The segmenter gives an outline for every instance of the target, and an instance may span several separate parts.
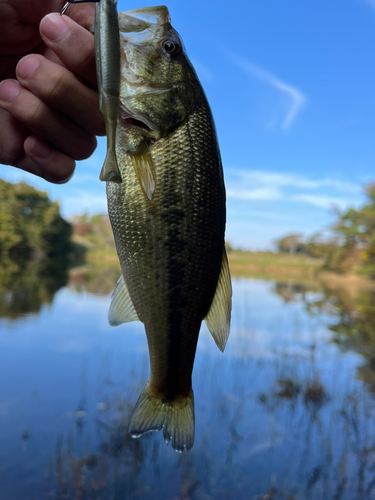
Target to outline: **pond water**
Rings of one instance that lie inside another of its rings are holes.
[[[0,500],[58,499],[91,500],[160,499],[166,500],[355,499],[375,499],[375,297],[373,292],[359,292],[356,296],[344,290],[332,290],[317,284],[282,283],[242,278],[233,280],[233,314],[230,338],[224,354],[220,353],[205,326],[201,330],[193,374],[196,426],[194,448],[188,453],[178,454],[164,443],[161,432],[148,434],[139,439],[130,439],[127,429],[132,410],[148,376],[148,351],[142,324],[135,322],[112,329],[106,321],[111,291],[119,272],[113,269],[74,274],[69,282],[63,267],[35,266],[11,269],[9,264],[0,275]]]

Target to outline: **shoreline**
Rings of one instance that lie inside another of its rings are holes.
[[[331,289],[346,288],[351,289],[353,293],[360,289],[375,290],[375,281],[354,273],[342,275],[322,269],[323,259],[316,259],[302,255],[276,254],[268,252],[230,251],[228,255],[229,266],[232,278],[249,278],[287,282],[321,284]],[[92,249],[87,252],[85,262],[78,266],[71,268],[70,274],[73,279],[79,275],[87,273],[91,267],[108,268],[120,270],[117,254],[113,251]]]

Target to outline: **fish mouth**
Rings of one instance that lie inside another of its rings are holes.
[[[155,124],[146,118],[142,116],[134,114],[128,109],[124,105],[122,101],[120,107],[120,112],[119,114],[123,122],[131,126],[135,127],[153,135],[159,132],[159,127]]]
[[[130,118],[125,118],[123,121],[128,124],[144,130],[148,132],[152,132],[152,129],[145,123],[139,120],[132,117],[128,117]]]

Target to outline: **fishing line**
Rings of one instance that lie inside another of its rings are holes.
[[[66,14],[65,13],[71,4],[84,3],[96,3],[100,1],[101,0],[70,0],[65,4],[60,13],[60,15]]]

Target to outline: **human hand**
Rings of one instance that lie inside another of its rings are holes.
[[[73,5],[68,11],[72,18],[52,13],[43,18],[44,14],[53,11],[60,11],[64,2],[60,0],[0,0],[0,163],[12,165],[40,176],[52,182],[64,182],[70,178],[74,170],[75,161],[89,157],[96,148],[95,135],[105,135],[103,118],[99,110],[96,83],[93,36],[84,28],[94,23],[94,6],[90,4]]]

